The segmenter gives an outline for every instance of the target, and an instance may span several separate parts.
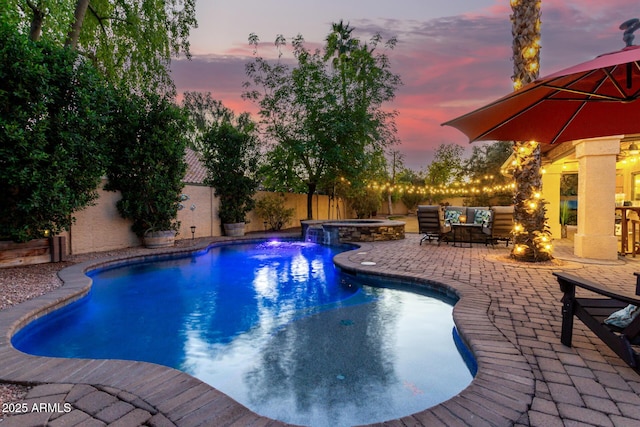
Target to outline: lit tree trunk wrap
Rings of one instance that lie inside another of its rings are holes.
[[[551,251],[550,236],[546,222],[546,202],[541,199],[542,182],[541,167],[541,153],[539,144],[534,141],[514,141],[513,147],[515,157],[513,173],[516,185],[514,201],[514,244],[511,254],[512,258],[523,261],[538,262],[552,259]],[[512,13],[511,18],[512,25],[514,74],[512,77],[515,91],[538,78],[540,50],[540,0],[511,0]]]

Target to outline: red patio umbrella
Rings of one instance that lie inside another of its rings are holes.
[[[629,46],[619,51],[601,55],[592,60],[571,67],[539,79],[504,97],[476,110],[442,124],[457,128],[469,138],[470,142],[484,140],[533,140],[550,144],[573,140],[614,135],[640,133],[640,104],[637,100],[640,94],[640,46]]]

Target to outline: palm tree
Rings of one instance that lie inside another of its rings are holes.
[[[514,219],[516,226],[514,233],[514,245],[510,256],[517,260],[533,262],[552,260],[550,249],[550,236],[546,222],[546,213],[545,202],[541,198],[542,181],[541,168],[541,151],[538,143],[534,141],[514,141],[513,147],[515,158],[514,178],[516,183],[514,202]],[[540,8],[541,0],[511,0],[512,13],[511,18],[512,25],[514,74],[512,77],[515,90],[535,80],[539,74],[540,38]]]
[[[323,59],[326,61],[333,56],[332,63],[334,69],[338,69],[340,73],[342,85],[341,92],[343,99],[343,104],[347,106],[346,69],[347,62],[350,61],[350,54],[355,50],[359,48],[359,40],[352,37],[353,28],[341,20],[337,23],[332,23],[332,32],[327,36],[326,41],[325,55]]]
[[[358,40],[352,38],[351,34],[353,30],[349,23],[345,24],[341,19],[338,23],[332,23],[332,32],[326,37],[327,44],[325,60],[329,59],[333,55],[337,55],[334,59],[334,67],[342,58],[342,56],[350,52],[353,48],[357,47]]]

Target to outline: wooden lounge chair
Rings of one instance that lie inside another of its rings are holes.
[[[628,326],[622,328],[607,324],[603,321],[613,313],[624,308],[630,304],[640,306],[640,278],[640,273],[636,273],[636,295],[632,295],[614,291],[586,279],[560,272],[554,272],[563,294],[561,342],[565,345],[570,347],[572,342],[573,320],[574,315],[579,319],[590,329],[622,359],[640,375],[640,355],[634,345],[640,335],[640,316],[636,317]],[[598,295],[598,297],[576,297],[576,287],[590,291]]]
[[[420,246],[425,239],[430,241],[433,239],[440,243],[443,238],[451,229],[451,227],[445,224],[444,215],[444,209],[438,205],[420,205],[417,210],[417,216],[419,229],[419,233],[424,234],[420,241]]]

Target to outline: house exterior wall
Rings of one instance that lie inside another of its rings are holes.
[[[195,226],[195,238],[202,237],[217,236],[221,235],[220,229],[221,229],[220,221],[217,215],[219,204],[219,199],[215,197],[213,188],[204,185],[194,184],[190,184],[183,188],[182,194],[189,198],[182,202],[183,208],[178,211],[178,221],[180,221],[180,228],[176,239],[185,239],[192,238],[191,226]]]

